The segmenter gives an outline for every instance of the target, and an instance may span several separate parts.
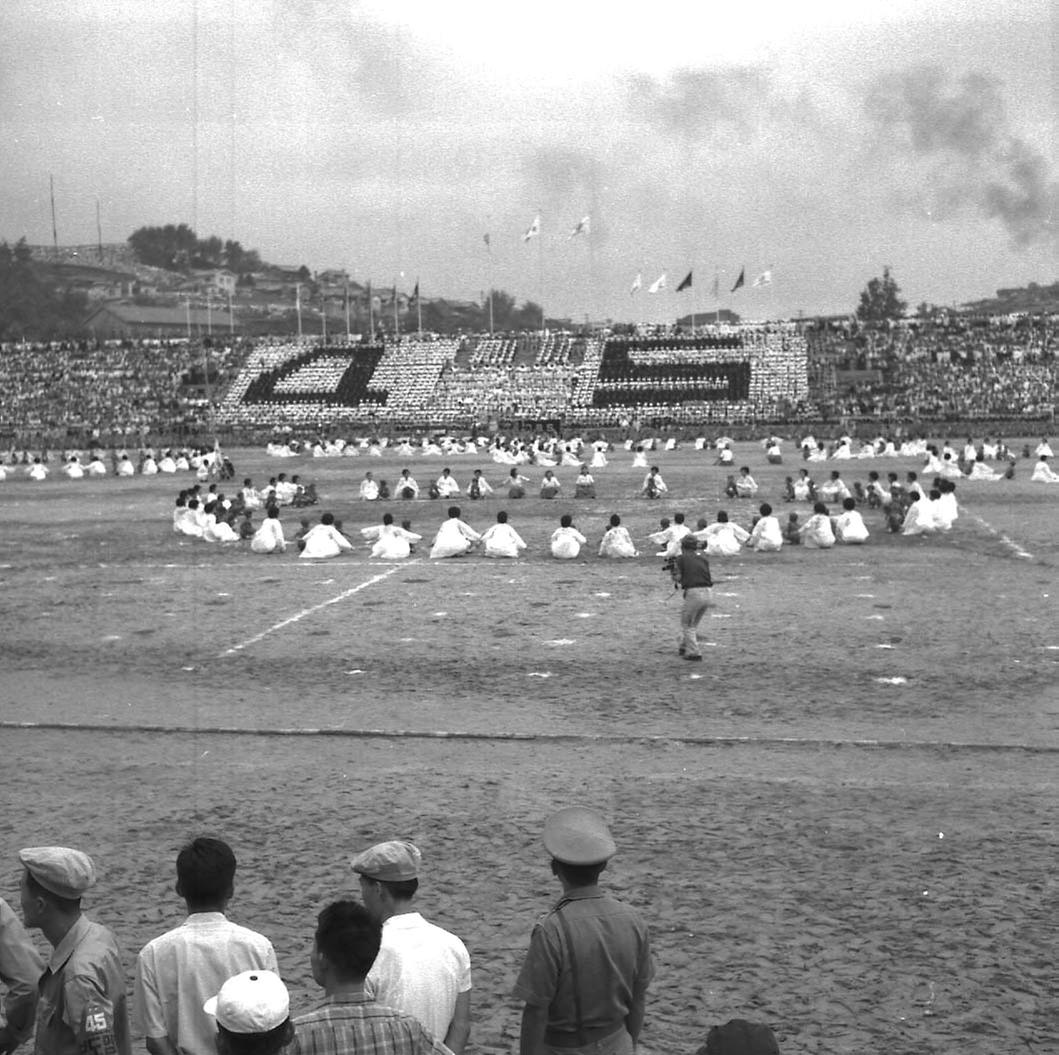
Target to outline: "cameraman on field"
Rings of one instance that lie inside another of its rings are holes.
[[[712,604],[712,580],[708,559],[697,550],[698,542],[694,535],[688,534],[681,541],[681,554],[665,562],[674,582],[674,586],[683,590],[684,600],[681,612],[681,639],[678,653],[683,659],[691,661],[702,661],[702,656],[697,636],[697,628],[706,611]]]

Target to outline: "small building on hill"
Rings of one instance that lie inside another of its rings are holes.
[[[183,306],[142,306],[133,304],[108,302],[97,307],[85,320],[84,329],[100,339],[176,337],[187,336],[189,332],[195,337],[212,333],[219,335],[231,333],[232,319],[227,310],[217,309],[210,310]],[[236,319],[235,329],[238,333],[240,329]]]

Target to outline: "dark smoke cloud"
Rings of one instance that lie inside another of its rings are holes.
[[[973,72],[954,83],[943,70],[931,67],[916,67],[882,76],[869,86],[865,100],[865,112],[877,130],[889,133],[889,140],[913,155],[939,163],[944,185],[935,189],[947,202],[972,206],[988,217],[1004,223],[1015,245],[1021,247],[1056,238],[1055,208],[1059,195],[1059,185],[1051,181],[1047,159],[1012,131],[998,84],[990,78]]]
[[[414,111],[418,101],[423,99],[422,85],[428,76],[428,63],[424,56],[417,54],[411,37],[394,27],[375,20],[355,7],[333,0],[302,0],[296,5],[284,0],[274,0],[274,19],[278,38],[287,52],[313,70],[317,88],[337,112],[350,107],[352,120],[361,107],[381,116],[402,116]]]
[[[768,101],[771,86],[767,72],[757,67],[734,67],[721,69],[679,68],[664,82],[643,74],[630,75],[626,84],[630,108],[633,113],[671,133],[694,137],[712,133],[724,127],[740,132],[752,131]]]

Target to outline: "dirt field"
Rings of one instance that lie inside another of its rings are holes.
[[[355,892],[346,858],[372,841],[410,837],[425,851],[422,911],[466,939],[475,965],[475,1052],[509,1053],[517,1041],[519,1008],[508,997],[534,919],[557,894],[538,837],[545,814],[572,801],[597,805],[610,819],[620,850],[606,876],[614,891],[643,908],[653,927],[658,965],[643,1046],[650,1053],[695,1052],[710,1025],[736,1015],[770,1022],[785,1053],[987,1053],[1056,1050],[1059,1028],[1054,988],[1059,635],[1055,613],[1059,488],[1029,483],[1030,462],[1020,461],[1015,481],[961,483],[957,528],[946,538],[896,539],[868,512],[869,545],[713,560],[717,607],[703,624],[706,663],[685,665],[675,655],[679,602],[648,542],[634,562],[599,561],[594,553],[609,514],[618,511],[638,542],[675,510],[712,519],[720,507],[745,524],[757,503],[720,498],[724,475],[705,455],[687,449],[654,457],[671,488],[667,501],[635,498],[642,475],[621,450],[596,474],[598,501],[462,501],[465,518],[481,531],[503,507],[531,548],[520,562],[424,559],[447,502],[362,504],[353,497],[366,469],[392,481],[404,463],[392,459],[268,460],[261,452],[235,452],[238,477],[297,472],[317,482],[323,500],[352,534],[391,507],[427,537],[415,559],[394,565],[370,561],[364,546],[346,559],[313,563],[180,539],[170,531],[170,508],[185,477],[0,484],[0,619],[6,641],[0,691],[4,846],[11,862],[0,895],[16,896],[18,846],[65,841],[92,852],[104,873],[89,910],[119,933],[130,969],[138,947],[181,917],[172,889],[174,852],[188,835],[209,830],[230,839],[241,861],[233,917],[272,936],[299,1011],[316,999],[307,959],[314,914],[330,898]],[[546,539],[567,510],[591,543],[580,561],[555,562]],[[759,446],[738,449],[782,517],[781,481],[802,465],[766,466]],[[841,463],[848,481],[917,465],[879,460]],[[450,464],[463,484],[479,465],[496,485],[507,471],[462,455]],[[422,485],[447,463],[419,457],[410,466]],[[556,470],[571,492],[575,469]]]

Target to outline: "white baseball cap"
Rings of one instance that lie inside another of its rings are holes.
[[[269,1032],[282,1024],[289,1016],[289,994],[284,984],[277,974],[266,970],[251,970],[235,975],[226,981],[218,994],[205,1002],[204,1011],[215,1018],[218,1023],[230,1032],[238,1034],[252,1034]]]

